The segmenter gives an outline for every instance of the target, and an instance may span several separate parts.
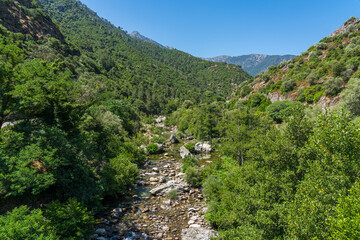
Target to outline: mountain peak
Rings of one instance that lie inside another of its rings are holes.
[[[129,34],[130,36],[139,40],[151,43],[157,46],[162,48],[166,48],[166,47],[159,43],[149,38],[144,36],[137,31],[136,30]]]

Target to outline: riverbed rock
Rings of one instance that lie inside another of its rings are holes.
[[[96,229],[95,233],[96,231],[96,234],[103,236],[106,235],[106,229],[104,228],[98,228],[100,229]]]
[[[190,227],[192,228],[183,229],[182,232],[182,240],[195,240],[193,239],[200,240],[209,240],[213,237],[217,237],[215,236],[217,235],[215,231],[199,227]]]
[[[169,139],[171,143],[176,144],[174,143],[179,143],[179,141],[175,135],[173,133],[170,137],[170,139]]]
[[[165,195],[170,191],[174,189],[175,190],[179,193],[181,193],[185,191],[184,189],[188,187],[188,185],[186,182],[178,180],[172,180],[168,182],[152,189],[151,191],[150,189],[150,194],[155,195]]]
[[[184,146],[183,145],[180,149],[180,155],[183,160],[186,156],[190,156],[192,155],[190,151]]]
[[[198,153],[210,153],[212,150],[211,145],[207,143],[203,143],[199,142],[195,144],[195,151]]]
[[[156,118],[155,121],[155,122],[159,124],[159,123],[163,123],[166,119],[166,117],[164,116],[160,116]]]

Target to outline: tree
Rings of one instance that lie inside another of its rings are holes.
[[[358,78],[351,78],[348,83],[348,85],[344,91],[340,94],[340,105],[344,106],[347,109],[353,114],[357,116],[360,115],[360,79]]]

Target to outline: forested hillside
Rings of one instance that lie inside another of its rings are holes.
[[[312,46],[306,51],[292,60],[282,63],[277,66],[271,66],[267,72],[261,74],[255,78],[252,84],[243,87],[241,97],[243,97],[252,91],[265,94],[273,101],[283,99],[295,100],[309,104],[319,104],[326,108],[326,106],[333,107],[339,103],[339,96],[343,92],[352,91],[347,86],[353,86],[358,84],[355,80],[350,81],[351,78],[358,78],[360,73],[359,68],[359,44],[360,34],[358,25],[360,20],[352,17],[341,27],[328,37],[324,37],[320,42]]]

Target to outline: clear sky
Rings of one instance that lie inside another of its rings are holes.
[[[164,45],[172,46],[178,49],[199,57],[212,57],[222,55],[230,55],[235,56],[253,53],[276,54],[293,54],[297,55],[304,51],[310,46],[330,34],[352,16],[360,17],[360,0],[80,0],[100,16],[129,32],[136,30],[142,34]]]

